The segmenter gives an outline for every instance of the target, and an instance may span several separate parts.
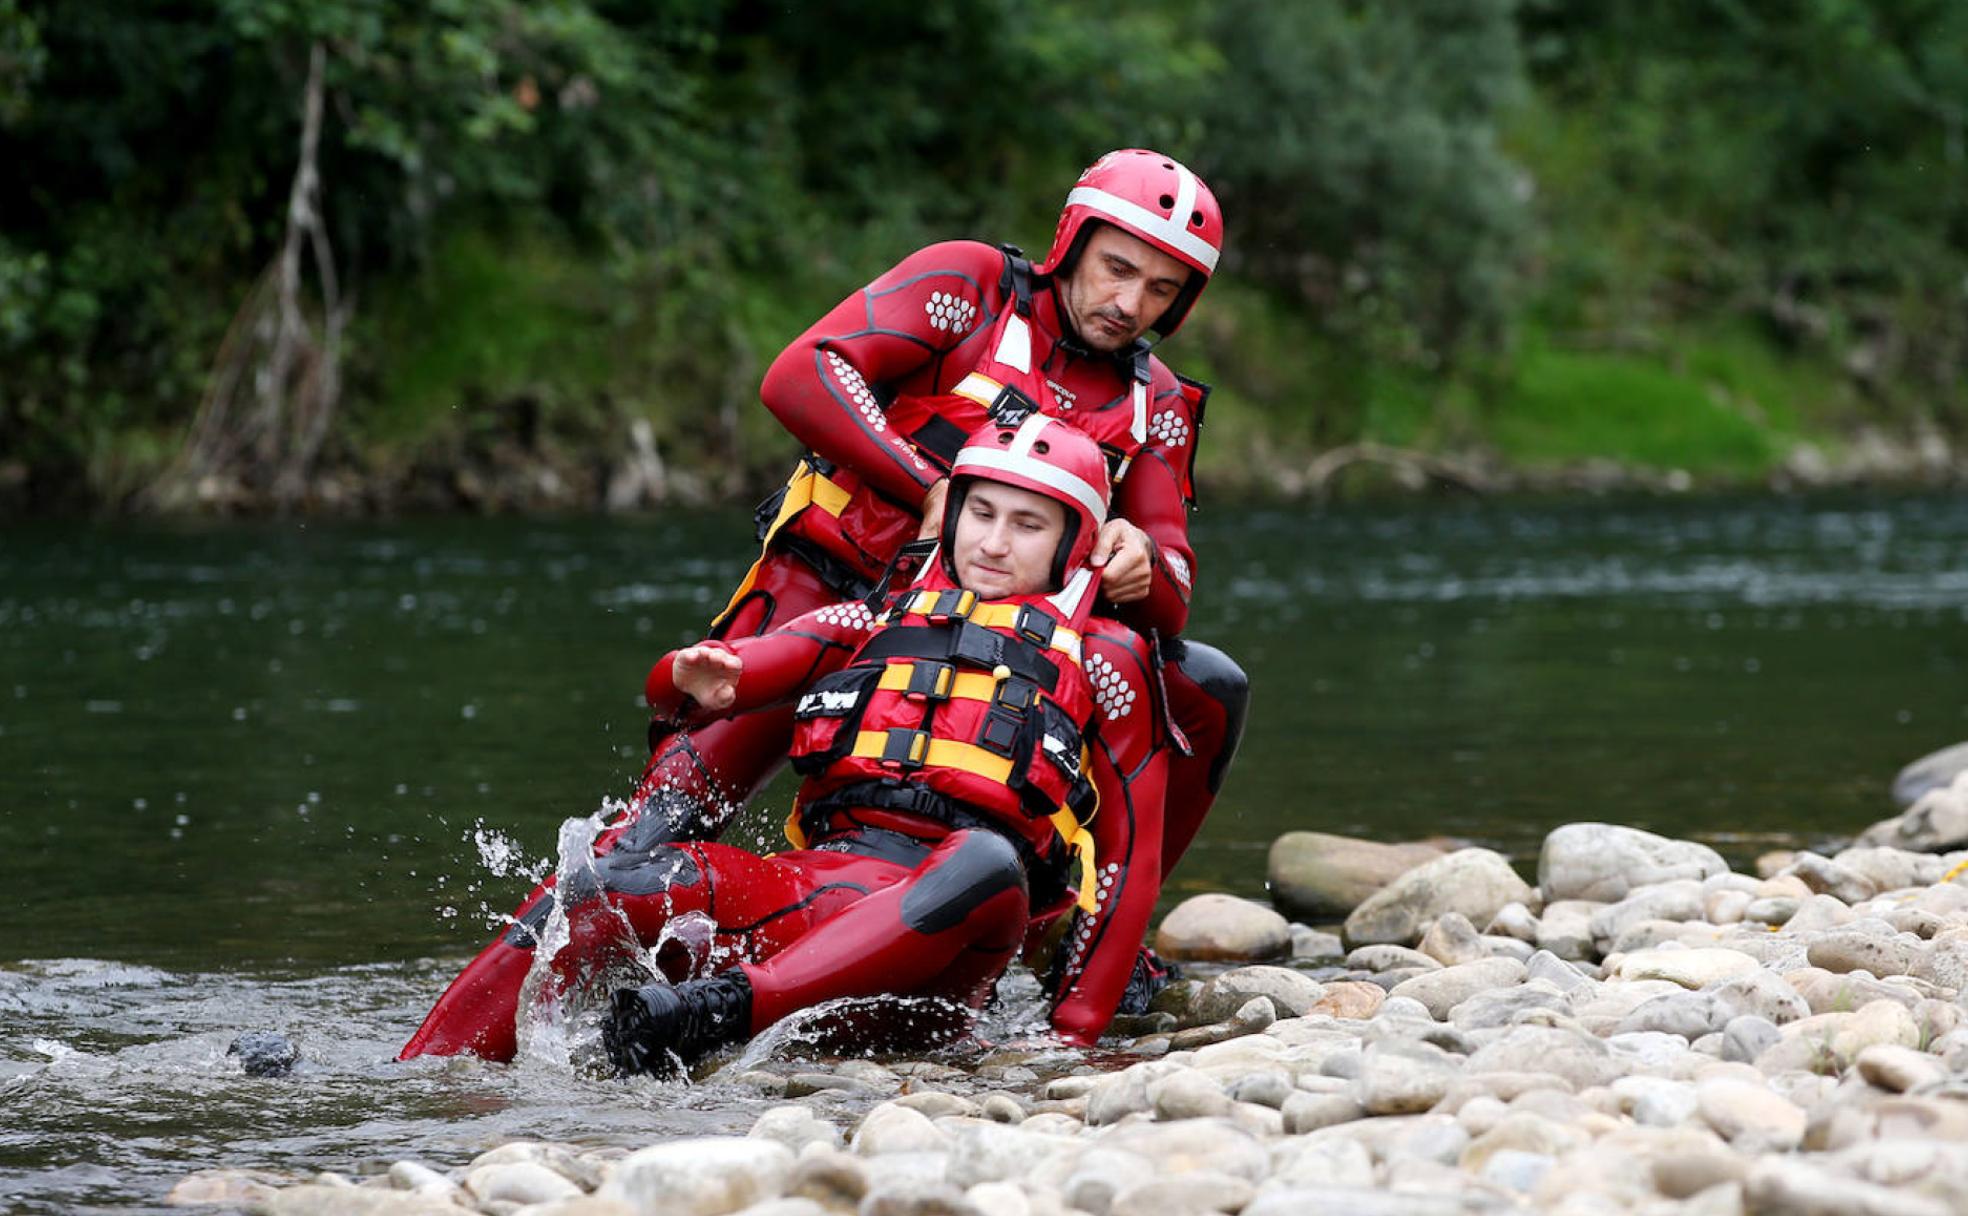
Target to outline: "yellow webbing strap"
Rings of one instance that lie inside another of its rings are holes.
[[[975,603],[972,594],[965,591],[963,602],[967,606],[947,615],[958,616],[982,626],[1015,632],[1021,605],[995,602]],[[1078,633],[1061,625],[1055,625],[1050,647],[1078,662],[1081,652],[1081,639]],[[925,591],[916,594],[903,610],[918,615],[931,615],[942,593]]]
[[[920,737],[924,745],[909,759],[912,765],[957,769],[975,774],[995,783],[1004,784],[1011,775],[1012,761],[976,745],[953,740],[935,739],[925,735]],[[855,757],[880,760],[885,754],[889,738],[888,731],[858,731],[851,754]]]
[[[973,672],[958,672],[953,668],[945,666],[943,673],[947,678],[937,692],[939,698],[992,702],[1000,682],[995,673]],[[906,693],[909,689],[915,665],[911,663],[889,663],[878,682],[879,689]]]
[[[711,629],[719,627],[755,587],[759,571],[776,533],[808,506],[815,506],[838,518],[850,500],[850,492],[820,473],[803,458],[788,479],[785,493],[778,511],[763,537],[760,557],[752,565],[726,604],[712,620]]]
[[[1003,390],[1003,385],[995,379],[978,372],[972,371],[951,390],[953,394],[963,396],[987,408],[992,405]]]
[[[1968,870],[1968,858],[1956,864],[1939,879],[1936,885],[1951,883],[1957,877]]]
[[[1078,820],[1069,808],[1063,806],[1050,817],[1055,828],[1077,860],[1079,874],[1077,906],[1089,915],[1097,911],[1097,872],[1094,843],[1090,833]]]
[[[805,850],[808,846],[808,840],[800,823],[802,809],[796,801],[785,822],[784,835],[796,850]]]

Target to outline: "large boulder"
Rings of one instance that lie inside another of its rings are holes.
[[[1546,901],[1580,899],[1615,903],[1634,888],[1683,879],[1701,880],[1729,869],[1718,852],[1700,843],[1673,840],[1642,830],[1611,824],[1584,822],[1561,826],[1547,835],[1540,853],[1538,872],[1539,887]]]
[[[1288,921],[1276,911],[1259,903],[1220,893],[1207,893],[1187,899],[1166,915],[1156,934],[1154,948],[1167,958],[1200,961],[1256,961],[1289,957],[1292,943]]]
[[[1268,854],[1267,875],[1274,903],[1290,918],[1312,921],[1341,919],[1402,873],[1445,855],[1445,850],[1427,843],[1389,844],[1309,831],[1288,832],[1275,840]]]
[[[1861,832],[1853,844],[1862,847],[1886,847],[1928,853],[1945,852],[1968,844],[1968,770],[1955,775],[1949,785],[1927,788],[1904,813],[1874,824]]]
[[[1344,923],[1343,936],[1349,946],[1365,944],[1405,944],[1418,940],[1427,924],[1448,912],[1458,912],[1474,923],[1485,924],[1507,903],[1532,903],[1536,896],[1502,856],[1488,849],[1470,848],[1456,851],[1403,873],[1356,908]]]
[[[1894,779],[1891,794],[1895,803],[1904,808],[1909,807],[1930,790],[1951,786],[1962,773],[1968,772],[1968,742],[1962,742],[1933,752],[1907,765]]]

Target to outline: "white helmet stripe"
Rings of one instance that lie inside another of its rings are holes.
[[[1177,200],[1176,220],[1164,217],[1109,192],[1090,187],[1077,187],[1070,192],[1066,201],[1067,207],[1082,205],[1153,238],[1185,255],[1202,267],[1205,273],[1214,273],[1220,250],[1189,230],[1179,219],[1193,209],[1195,178],[1184,169],[1181,189],[1185,194]]]
[[[1081,506],[1096,523],[1106,523],[1106,496],[1070,472],[1031,455],[1031,447],[1045,427],[1065,425],[1040,413],[1034,413],[1017,426],[1017,432],[1010,446],[1002,451],[993,447],[968,447],[956,455],[955,473],[979,470],[1006,472],[1060,492]]]

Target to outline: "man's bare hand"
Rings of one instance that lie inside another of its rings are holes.
[[[944,478],[935,482],[926,494],[923,504],[923,515],[916,539],[932,539],[939,536],[948,488],[948,479]]]
[[[736,686],[744,664],[738,655],[720,647],[696,645],[678,651],[672,663],[672,681],[677,689],[693,698],[703,708],[714,711],[726,710],[735,702]]]
[[[1111,519],[1102,526],[1088,563],[1101,573],[1101,594],[1112,603],[1123,604],[1147,598],[1152,586],[1152,542],[1144,531],[1125,519]]]

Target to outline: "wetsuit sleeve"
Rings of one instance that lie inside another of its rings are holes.
[[[1091,769],[1101,800],[1091,823],[1099,888],[1094,913],[1078,913],[1064,946],[1066,958],[1051,1021],[1055,1032],[1072,1043],[1090,1046],[1105,1031],[1127,987],[1160,890],[1160,855],[1167,752],[1151,746],[1156,732],[1146,645],[1124,630],[1114,629],[1100,637],[1088,637],[1087,664],[1099,692]]]
[[[908,439],[888,425],[885,409],[894,383],[938,362],[991,319],[1005,262],[998,250],[978,242],[957,241],[935,244],[917,252],[829,311],[775,359],[761,386],[761,400],[789,432],[813,452],[836,465],[853,470],[896,501],[918,505],[940,475]]]
[[[773,632],[756,637],[699,643],[737,654],[743,662],[733,705],[724,711],[706,711],[675,686],[673,666],[677,651],[668,652],[654,664],[645,684],[645,696],[655,716],[683,726],[691,726],[791,700],[820,677],[841,668],[869,635],[875,619],[863,603],[853,601],[821,607],[797,617]]]
[[[1153,542],[1153,577],[1147,598],[1115,608],[1116,617],[1144,633],[1153,629],[1168,637],[1179,633],[1186,624],[1194,571],[1194,554],[1188,536],[1188,509],[1193,496],[1193,462],[1200,395],[1156,360],[1149,413],[1148,442],[1132,462],[1116,491],[1116,513],[1144,530]]]

